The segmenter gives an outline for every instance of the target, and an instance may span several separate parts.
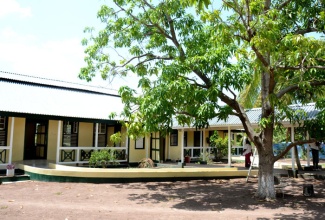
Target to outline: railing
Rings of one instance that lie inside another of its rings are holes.
[[[243,146],[232,146],[232,149],[234,149],[234,153],[231,155],[236,156],[241,156],[243,153]]]
[[[214,155],[216,148],[214,147],[192,147],[192,146],[190,147],[186,146],[188,147],[184,147],[184,156],[189,156],[193,159],[197,159],[200,158],[201,153],[203,153],[203,150],[204,148],[209,155]],[[231,147],[235,150],[232,156],[241,156],[243,152],[243,146],[233,146]]]
[[[127,162],[127,147],[96,147],[98,148],[92,147],[59,147],[59,161],[56,162],[59,164],[87,164],[90,158],[92,152],[103,149],[112,150],[113,150],[117,157],[117,162]]]
[[[0,169],[5,169],[5,168],[9,163],[8,158],[9,160],[8,155],[10,155],[11,146],[10,148],[10,146],[0,146]]]
[[[189,156],[193,159],[197,159],[200,158],[201,154],[201,152],[202,154],[204,149],[208,154],[214,154],[214,152],[215,148],[211,147],[192,147],[186,146],[188,147],[184,147],[184,156]]]

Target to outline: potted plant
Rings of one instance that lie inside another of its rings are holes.
[[[8,164],[7,166],[7,170],[6,175],[10,177],[14,176],[15,172],[15,165],[13,164]]]

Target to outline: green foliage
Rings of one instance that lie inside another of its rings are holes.
[[[92,167],[100,167],[105,168],[109,165],[118,165],[119,163],[118,161],[117,163],[116,153],[114,150],[106,149],[100,149],[102,150],[92,152],[89,161],[89,166]]]
[[[139,163],[138,167],[141,168],[153,168],[154,166],[154,161],[153,163],[152,159],[148,158],[144,158],[140,160]]]
[[[286,140],[286,134],[287,130],[281,126],[276,126],[274,130],[273,139],[273,143],[278,143],[287,141]],[[295,136],[296,138],[296,133]]]
[[[200,155],[199,159],[199,163],[202,162],[206,162],[208,164],[212,164],[213,162],[212,157],[211,159],[211,154],[209,152],[205,151],[206,152],[202,152]]]
[[[210,137],[210,146],[216,148],[214,151],[215,155],[215,159],[218,161],[219,161],[224,157],[228,155],[228,137],[223,138],[219,137],[218,132],[216,131],[213,132],[215,133],[211,136]]]
[[[127,87],[121,88],[119,92],[125,105],[123,115],[127,124],[129,134],[135,137],[148,132],[160,131],[167,134],[177,118],[178,125],[186,125],[202,128],[209,126],[210,119],[222,120],[231,115],[239,116],[248,136],[254,143],[262,157],[271,151],[273,140],[273,128],[284,118],[300,123],[303,119],[302,115],[294,114],[287,108],[288,104],[316,101],[325,96],[325,40],[316,35],[324,36],[325,26],[324,1],[314,0],[293,1],[265,0],[252,0],[242,1],[232,0],[220,1],[198,0],[175,0],[161,1],[128,0],[114,0],[107,6],[103,6],[98,13],[98,17],[106,26],[95,34],[93,29],[87,28],[88,39],[82,41],[86,48],[85,67],[81,69],[79,77],[89,81],[98,72],[104,79],[135,74],[141,78],[139,83],[141,94]],[[254,129],[245,112],[246,102],[250,107],[260,105],[262,109],[259,132]],[[260,193],[260,197],[267,195],[274,198],[274,192]],[[256,93],[242,92],[238,100],[238,93],[247,90]],[[197,8],[200,14],[190,6],[194,4]],[[209,10],[202,10],[208,6]],[[277,110],[282,114],[275,114]],[[265,189],[264,185],[258,189]],[[271,159],[269,163],[276,161]]]

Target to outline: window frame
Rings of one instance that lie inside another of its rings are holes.
[[[145,137],[140,137],[136,139],[135,142],[135,149],[145,149]],[[142,146],[141,144],[142,142]]]
[[[177,129],[173,129],[170,134],[170,146],[178,146],[178,131]]]

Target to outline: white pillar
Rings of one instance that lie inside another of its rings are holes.
[[[60,154],[61,140],[60,142],[61,138],[60,140],[61,134],[61,120],[58,121],[58,125],[57,140],[57,148],[56,159],[56,163],[57,165],[60,161]]]
[[[307,166],[310,167],[310,148],[308,143],[307,148]],[[309,132],[307,132],[307,140],[309,140],[310,139]]]
[[[295,172],[295,148],[293,148],[295,147],[291,148],[292,164],[292,170],[295,174],[294,170]],[[295,142],[294,141],[294,128],[292,125],[291,130],[291,143]]]
[[[205,135],[206,137],[205,133],[205,129],[203,129],[203,161],[206,161],[206,152],[205,154],[206,150],[206,140]]]
[[[8,161],[10,165],[12,162],[12,158],[13,144],[14,128],[14,124],[15,118],[13,117],[11,118],[11,122],[10,137],[10,145],[9,156],[9,160]]]
[[[169,143],[170,137],[169,133],[167,136],[166,134],[166,139],[165,143],[167,150],[168,148],[168,153],[167,157],[169,157],[166,159],[171,159],[170,156],[170,144]]]
[[[150,146],[151,134],[151,132],[148,136],[150,137],[146,138],[145,143],[146,141],[146,158],[149,158],[150,153],[149,155]]]
[[[96,123],[95,132],[95,147],[97,151],[98,145],[98,129],[99,125],[100,124]]]
[[[129,152],[128,153],[129,148],[128,145],[129,147],[129,142],[128,131],[126,127],[125,131],[126,129],[125,133],[126,131],[126,138],[125,145],[126,151],[125,149],[126,155],[130,155],[128,154]]]
[[[231,152],[231,133],[230,126],[228,126],[228,166],[231,167],[231,155],[232,157]]]
[[[184,163],[184,129],[181,129],[181,163]]]

